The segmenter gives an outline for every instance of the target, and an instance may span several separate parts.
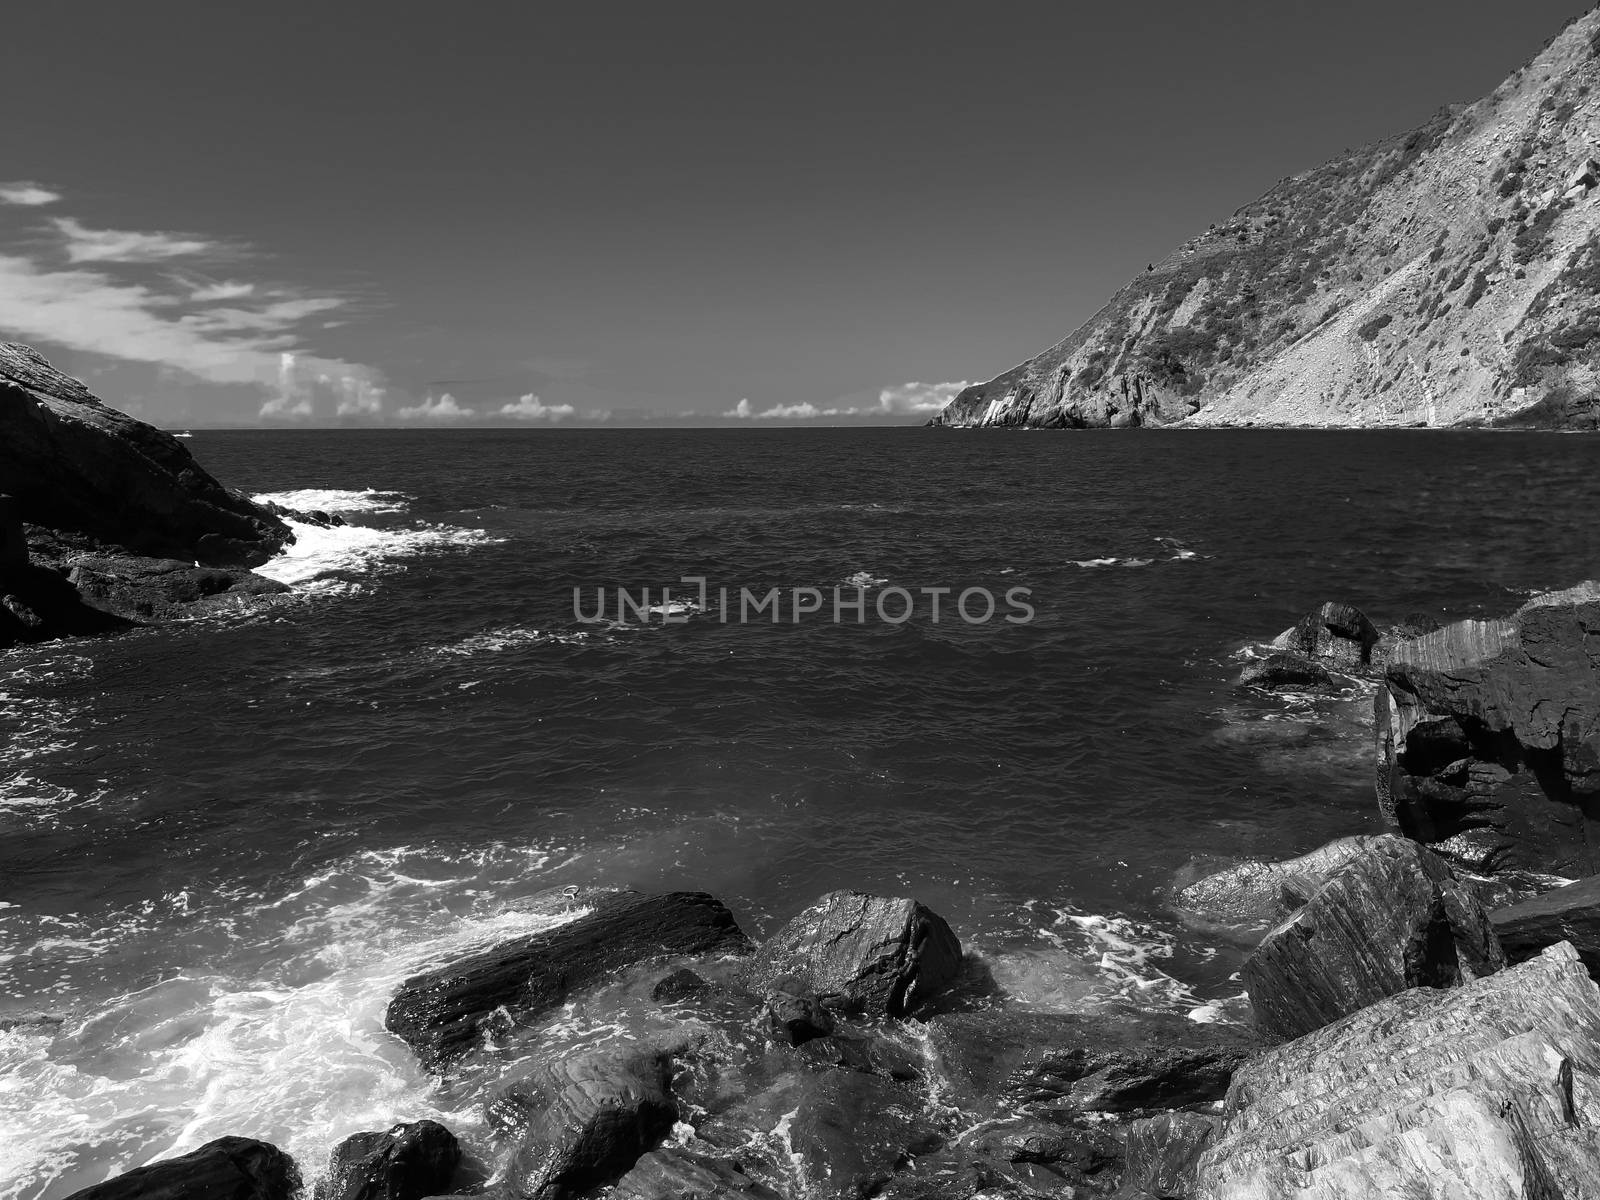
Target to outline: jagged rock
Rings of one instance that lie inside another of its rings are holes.
[[[816,997],[807,993],[796,981],[784,980],[778,982],[768,994],[764,1003],[764,1012],[769,1032],[774,1039],[798,1047],[814,1039],[825,1037],[834,1031],[835,1023],[833,1016]]]
[[[712,990],[711,985],[697,973],[687,968],[681,968],[658,980],[651,992],[652,999],[664,1003],[672,1003],[704,996]]]
[[[1094,1014],[1034,1013],[1000,1009],[939,1015],[926,1024],[934,1061],[947,1079],[953,1103],[977,1111],[1044,1103],[1073,1111],[1128,1112],[1175,1107],[1218,1100],[1224,1095],[1233,1071],[1260,1043],[1251,1032],[1234,1027],[1199,1023],[1176,1014],[1128,1009]]]
[[[1322,659],[1346,668],[1356,668],[1370,663],[1373,649],[1381,637],[1366,615],[1352,605],[1329,601],[1272,640],[1271,646],[1308,659]]]
[[[1508,958],[1514,962],[1523,961],[1560,942],[1570,942],[1593,976],[1600,977],[1600,875],[1591,877],[1491,912],[1490,919]]]
[[[960,976],[962,948],[944,919],[914,900],[843,891],[828,894],[785,925],[756,951],[747,976],[752,987],[763,992],[787,976],[834,1011],[883,1017],[915,1015],[934,1001]]]
[[[653,1049],[611,1050],[578,1054],[536,1070],[531,1078],[511,1086],[492,1102],[491,1119],[499,1126],[523,1129],[508,1168],[506,1184],[511,1194],[526,1200],[570,1200],[621,1178],[668,1134],[677,1118],[677,1108],[669,1089],[669,1062],[665,1055]]]
[[[1505,965],[1505,956],[1477,896],[1459,883],[1442,859],[1406,838],[1387,835],[1360,839],[1359,850],[1324,883],[1294,915],[1268,933],[1241,972],[1259,1024],[1279,1037],[1297,1037],[1386,997],[1416,986],[1450,987],[1493,973]]]
[[[797,1047],[796,1055],[801,1061],[819,1068],[833,1067],[882,1075],[889,1078],[911,1082],[922,1080],[925,1074],[920,1056],[891,1040],[868,1032],[847,1031],[814,1038]]]
[[[301,1184],[298,1169],[290,1156],[268,1143],[241,1137],[226,1137],[214,1140],[185,1155],[152,1163],[76,1192],[67,1200],[281,1200],[291,1200]]]
[[[120,547],[134,554],[221,566],[256,566],[266,561],[294,539],[287,525],[265,508],[222,486],[198,465],[180,440],[101,403],[82,383],[57,371],[30,347],[0,343],[0,475],[24,522],[89,535],[109,547]]]
[[[808,1196],[854,1200],[873,1194],[908,1158],[938,1147],[939,1137],[924,1109],[919,1093],[906,1085],[875,1075],[843,1070],[822,1071],[806,1091],[789,1124],[789,1137]]]
[[[1180,1110],[1133,1122],[1126,1128],[1125,1167],[1116,1200],[1190,1200],[1196,1190],[1196,1173],[1201,1155],[1214,1141],[1222,1122],[1216,1117]]]
[[[570,995],[612,978],[617,971],[656,957],[743,953],[750,945],[727,908],[714,897],[701,893],[678,892],[659,895],[619,892],[594,898],[592,911],[563,925],[506,942],[403,981],[385,1015],[385,1027],[412,1047],[427,1069],[439,1070],[480,1043],[483,1037],[500,1035],[516,1024],[532,1021],[560,1006]]]
[[[1379,802],[1401,833],[1428,844],[1452,862],[1479,873],[1517,870],[1578,876],[1600,873],[1600,637],[1600,583],[1591,581],[1570,589],[1533,598],[1509,619],[1460,622],[1395,647],[1376,701]]]
[[[1289,651],[1277,651],[1264,658],[1252,661],[1245,666],[1238,681],[1240,687],[1256,687],[1264,690],[1331,691],[1338,687],[1329,670],[1309,657]]]
[[[1223,1133],[1202,1156],[1197,1174],[1196,1200],[1368,1200],[1411,1195],[1483,1200],[1522,1197],[1600,1197],[1600,1156],[1595,1153],[1595,1129],[1600,1126],[1600,996],[1571,947],[1559,944],[1528,962],[1449,991],[1413,988],[1257,1057],[1236,1073],[1225,1104]]]
[[[288,586],[246,570],[196,566],[175,560],[122,556],[82,556],[71,559],[68,579],[85,605],[129,622],[142,623],[250,607],[264,598],[289,592]]]
[[[458,1142],[446,1127],[430,1120],[395,1125],[386,1131],[364,1132],[348,1136],[333,1150],[327,1174],[315,1187],[315,1200],[417,1200],[448,1191],[462,1156]]]
[[[1340,838],[1299,857],[1279,862],[1248,861],[1203,878],[1183,888],[1177,895],[1177,907],[1208,922],[1250,928],[1275,926],[1300,907],[1323,885],[1332,873],[1362,851],[1365,839],[1358,837]]]
[[[739,1161],[698,1154],[675,1147],[655,1150],[642,1156],[628,1173],[617,1182],[610,1194],[613,1200],[725,1200],[731,1196],[749,1200],[782,1200],[779,1192],[746,1174]]]
[[[1123,1144],[1118,1138],[1107,1131],[1025,1117],[1000,1122],[982,1130],[963,1143],[974,1150],[1015,1163],[1034,1163],[1060,1166],[1084,1175],[1099,1175],[1123,1159]]]

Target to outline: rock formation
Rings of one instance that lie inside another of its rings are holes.
[[[1600,13],[1593,10],[1561,31],[1539,55],[1474,104],[1444,110],[1412,132],[1354,151],[1288,179],[1138,275],[1068,338],[1027,361],[960,393],[930,424],[950,426],[1131,427],[1174,424],[1214,425],[1385,426],[1515,423],[1593,429],[1600,415],[1600,190],[1589,167],[1600,140]]]
[[[207,1200],[293,1200],[302,1182],[296,1165],[286,1153],[267,1143],[243,1137],[224,1137],[205,1144],[190,1153],[140,1167],[73,1194],[68,1200],[190,1200],[201,1197]]]
[[[1593,977],[1600,978],[1600,875],[1585,879],[1490,912],[1491,922],[1507,956],[1513,962],[1523,961],[1560,942],[1571,944]]]
[[[426,1120],[395,1126],[386,1131],[361,1132],[348,1137],[334,1149],[327,1173],[318,1183],[314,1193],[315,1200],[421,1200],[425,1197],[448,1192],[463,1153],[454,1135],[436,1122]]]

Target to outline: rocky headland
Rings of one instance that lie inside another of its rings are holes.
[[[1540,53],[1477,103],[1442,110],[1418,129],[1357,150],[1290,178],[1142,271],[1065,340],[991,379],[964,389],[930,424],[954,427],[1306,426],[1311,427],[1490,426],[1589,429],[1600,427],[1600,12],[1599,8],[1570,23]]]

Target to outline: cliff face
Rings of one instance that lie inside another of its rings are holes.
[[[1281,184],[1132,280],[1084,325],[1055,346],[989,381],[965,389],[929,424],[955,426],[1113,427],[1171,425],[1362,426],[1524,424],[1573,428],[1600,428],[1600,8],[1571,23],[1535,58],[1475,105],[1441,112],[1419,129],[1342,156]]]

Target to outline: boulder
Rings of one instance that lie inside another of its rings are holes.
[[[1360,839],[1359,849],[1291,917],[1268,933],[1241,971],[1258,1022],[1267,1033],[1286,1038],[1307,1033],[1381,999],[1416,986],[1450,987],[1493,973],[1505,965],[1505,957],[1477,895],[1458,882],[1442,860],[1423,847],[1402,837],[1385,835]]]
[[[1236,1072],[1224,1107],[1222,1133],[1199,1159],[1196,1200],[1371,1200],[1399,1196],[1450,1197],[1454,1200],[1600,1196],[1600,1161],[1593,1132],[1600,1127],[1600,993],[1570,946],[1560,945],[1523,964],[1453,990],[1414,989],[1384,1000],[1285,1045],[1266,1051]]]
[[[1025,1117],[1000,1121],[963,1140],[971,1149],[1013,1163],[1045,1164],[1086,1176],[1099,1176],[1123,1160],[1122,1140],[1105,1129],[1089,1128]]]
[[[1324,884],[1329,876],[1361,851],[1366,841],[1360,837],[1343,837],[1298,857],[1278,862],[1250,860],[1205,877],[1181,889],[1175,903],[1183,911],[1210,923],[1248,928],[1266,928],[1279,923],[1300,907]]]
[[[914,900],[843,891],[828,894],[785,925],[757,950],[746,976],[753,989],[764,993],[786,976],[834,1011],[880,1017],[904,1017],[925,1010],[959,978],[963,956],[959,942],[944,919]]]
[[[619,1179],[667,1136],[677,1119],[677,1108],[669,1090],[669,1059],[659,1051],[638,1048],[581,1053],[537,1069],[533,1076],[504,1090],[491,1104],[491,1120],[501,1128],[520,1128],[521,1134],[505,1176],[509,1194],[528,1200],[570,1200]]]
[[[1195,1195],[1197,1169],[1201,1156],[1217,1136],[1221,1123],[1216,1117],[1180,1110],[1132,1122],[1126,1129],[1124,1171],[1116,1200],[1188,1200]]]
[[[806,1195],[827,1200],[859,1200],[876,1192],[911,1157],[938,1147],[940,1139],[924,1109],[920,1093],[907,1085],[875,1075],[843,1070],[823,1071],[806,1090],[788,1125],[788,1136]]]
[[[1371,663],[1373,650],[1380,640],[1380,633],[1359,609],[1345,603],[1327,602],[1273,639],[1271,646],[1310,659],[1321,659],[1347,669],[1358,668]]]
[[[258,1200],[291,1200],[301,1185],[298,1169],[290,1156],[268,1143],[243,1137],[223,1137],[186,1154],[140,1167],[72,1194],[67,1200]]]
[[[235,611],[258,605],[262,599],[290,592],[288,586],[247,570],[197,566],[175,560],[134,557],[81,555],[68,560],[68,579],[85,605],[116,618],[141,624],[224,611]]]
[[[659,979],[651,989],[651,998],[662,1003],[676,1003],[705,996],[712,991],[712,985],[696,972],[687,968],[681,968]]]
[[[763,1010],[768,1030],[775,1040],[794,1046],[799,1046],[814,1039],[825,1037],[833,1032],[835,1027],[834,1017],[816,997],[807,993],[794,981],[781,981],[766,997]]]
[[[333,1150],[327,1172],[314,1189],[315,1200],[415,1200],[449,1191],[463,1153],[455,1137],[444,1126],[432,1121],[397,1124],[386,1131],[356,1133],[346,1138]]]
[[[1491,912],[1491,922],[1510,962],[1521,962],[1560,942],[1570,943],[1593,976],[1600,978],[1600,875],[1591,877]]]
[[[951,1102],[972,1111],[1012,1110],[1019,1104],[1043,1105],[1078,1112],[1136,1112],[1216,1101],[1224,1095],[1233,1072],[1260,1043],[1252,1032],[1232,1026],[1199,1023],[1173,1013],[1127,1009],[1088,1014],[1037,1013],[1000,1009],[938,1015],[926,1024],[932,1059],[947,1081]]]
[[[1400,831],[1431,846],[1450,861],[1480,874],[1514,870],[1578,876],[1600,873],[1600,637],[1600,584],[1592,581],[1569,590],[1536,597],[1507,619],[1459,622],[1395,647],[1375,702],[1379,765],[1377,787],[1380,806]]]
[[[1333,691],[1339,687],[1329,670],[1320,663],[1306,656],[1286,651],[1276,651],[1263,658],[1249,662],[1242,671],[1239,681],[1239,687],[1253,687],[1270,691]]]
[[[196,463],[182,441],[101,403],[81,382],[60,373],[30,347],[0,342],[0,474],[23,522],[85,535],[135,554],[220,566],[254,566],[265,562],[294,539],[289,527],[270,511],[220,484]]]
[[[385,1027],[412,1047],[425,1067],[437,1072],[490,1037],[502,1035],[518,1024],[532,1022],[561,1006],[570,995],[614,978],[618,971],[657,957],[743,953],[750,945],[727,908],[710,894],[681,892],[655,895],[619,891],[594,898],[591,911],[563,925],[509,941],[404,980],[385,1014]]]
[[[808,1040],[797,1048],[796,1056],[800,1061],[817,1068],[838,1068],[881,1075],[890,1078],[910,1082],[921,1081],[926,1074],[920,1055],[887,1038],[868,1031],[851,1030],[838,1032]]]
[[[610,1193],[612,1200],[724,1200],[733,1196],[746,1200],[781,1200],[780,1193],[746,1173],[742,1164],[737,1160],[696,1153],[677,1147],[667,1147],[646,1153],[615,1185]]]

